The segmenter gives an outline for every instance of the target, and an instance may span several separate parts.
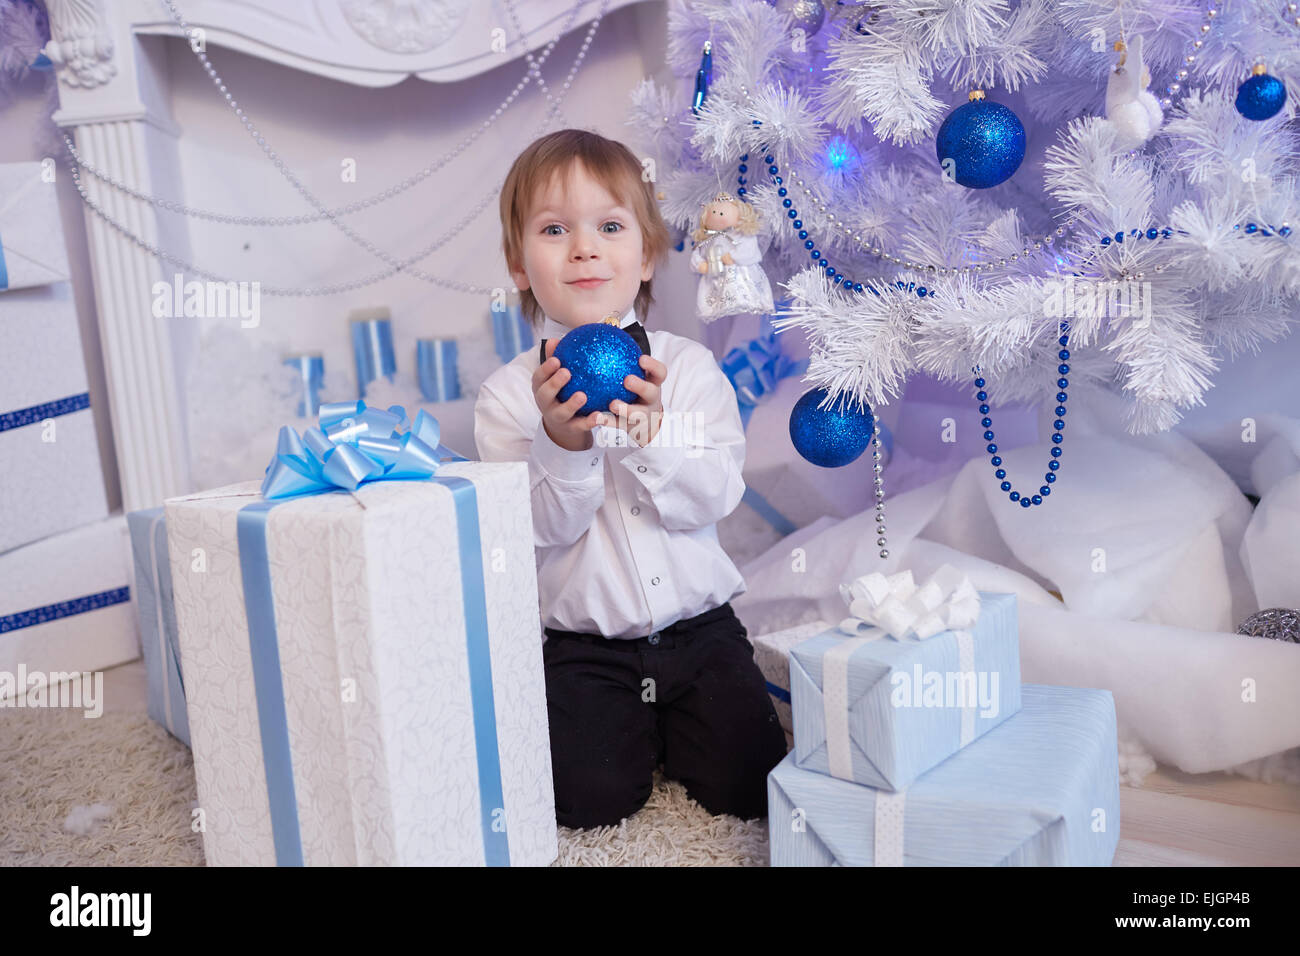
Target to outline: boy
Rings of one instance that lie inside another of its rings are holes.
[[[626,147],[591,132],[569,129],[545,135],[522,151],[506,177],[500,201],[505,259],[533,327],[542,319],[542,345],[517,357],[484,381],[475,407],[475,438],[482,461],[527,460],[530,472],[557,822],[569,828],[616,824],[646,803],[657,763],[708,811],[750,818],[766,815],[766,773],[786,755],[786,742],[744,629],[728,602],[746,589],[743,579],[718,542],[714,524],[737,506],[743,493],[744,436],[734,391],[708,348],[664,331],[646,331],[636,319],[649,308],[654,265],[668,252],[669,235],[641,166]],[[639,400],[577,417],[586,397],[580,390],[563,403],[556,396],[570,375],[552,355],[556,342],[570,328],[598,320],[620,324],[640,343],[645,380],[629,374],[623,383]]]

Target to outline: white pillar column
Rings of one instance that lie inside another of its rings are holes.
[[[172,319],[152,316],[152,286],[174,271],[88,208],[84,209],[109,400],[125,511],[160,504],[164,498],[191,491],[183,398],[178,388]],[[158,57],[147,56],[130,29],[130,17],[106,18],[102,5],[80,0],[49,0],[52,40],[46,48],[58,71],[60,108],[53,119],[71,135],[83,160],[108,176],[144,194],[159,195],[155,182],[177,185],[173,175],[156,176],[154,167],[159,157],[175,157],[175,132],[160,102],[146,103],[139,91],[160,88],[153,73]],[[169,248],[177,238],[181,249],[187,246],[183,227],[160,242],[157,210],[83,171],[81,179],[88,196],[122,227],[149,243]]]

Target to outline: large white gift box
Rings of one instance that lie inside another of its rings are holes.
[[[527,464],[460,462],[442,465],[431,480],[375,480],[358,488],[275,500],[262,498],[256,481],[165,501],[165,516],[205,852],[208,864],[405,865],[548,865],[558,853]]]
[[[130,548],[125,517],[119,512],[106,519],[14,549],[0,554],[0,671],[11,675],[92,672],[138,658],[140,650],[135,614],[130,599]],[[0,696],[8,696],[5,682],[0,682]],[[16,682],[13,687],[20,690],[31,681]]]
[[[54,534],[106,519],[108,509],[76,313],[68,282],[0,293],[0,399],[0,487],[5,488],[0,510],[0,553]]]

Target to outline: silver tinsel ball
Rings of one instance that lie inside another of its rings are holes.
[[[823,25],[825,18],[825,8],[820,0],[776,0],[774,5],[776,10],[790,17],[792,29],[796,28],[801,29],[806,36],[811,36],[817,33]]]
[[[1281,608],[1268,608],[1252,614],[1241,623],[1236,631],[1240,634],[1300,643],[1300,610]]]

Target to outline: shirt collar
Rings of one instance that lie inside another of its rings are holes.
[[[558,338],[567,333],[570,329],[547,315],[544,320],[540,335],[541,338]],[[627,311],[623,316],[619,327],[624,328],[637,321],[634,304]]]

